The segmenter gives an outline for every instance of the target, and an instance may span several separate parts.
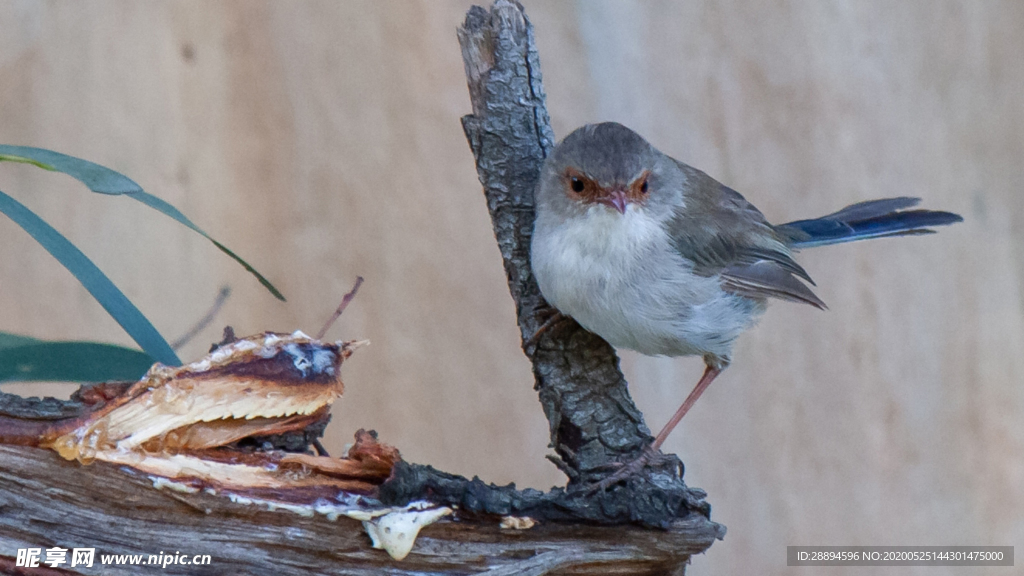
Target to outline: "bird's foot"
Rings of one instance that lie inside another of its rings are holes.
[[[586,495],[590,496],[599,492],[603,492],[614,485],[640,473],[647,466],[657,467],[667,462],[671,457],[664,454],[659,450],[649,446],[636,458],[629,462],[611,464],[607,467],[614,469],[615,471],[586,488]]]
[[[532,309],[534,315],[539,318],[547,318],[559,312],[556,308],[541,298]]]
[[[524,343],[524,349],[529,349],[537,345],[542,335],[553,328],[569,320],[569,318],[553,307],[547,306],[545,308],[539,309],[535,312],[539,318],[547,317],[537,330],[536,330],[531,338]]]

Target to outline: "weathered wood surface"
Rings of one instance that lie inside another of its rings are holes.
[[[101,554],[160,554],[211,555],[209,567],[170,565],[162,570],[167,574],[231,574],[261,576],[321,574],[351,576],[433,574],[535,575],[580,574],[667,574],[678,567],[680,558],[707,548],[714,537],[698,519],[677,522],[670,530],[653,539],[650,530],[632,527],[600,527],[544,523],[525,531],[499,529],[497,516],[461,522],[441,521],[423,529],[412,553],[403,562],[392,561],[383,550],[373,550],[360,522],[343,516],[333,521],[321,515],[304,517],[289,511],[269,511],[262,506],[233,503],[223,495],[185,494],[166,489],[156,490],[149,478],[101,462],[84,467],[64,460],[49,450],[0,445],[0,555],[13,555],[18,547],[93,547],[97,549],[93,569],[81,569],[80,574],[136,575],[141,568],[99,564]]]

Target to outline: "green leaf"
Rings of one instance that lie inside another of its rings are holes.
[[[147,193],[136,183],[126,176],[103,166],[81,159],[49,150],[22,146],[0,145],[0,161],[11,161],[29,163],[45,169],[62,172],[79,180],[94,192],[111,195],[126,195],[161,212],[210,240],[215,246],[240,264],[248,271],[279,300],[285,301],[284,296],[262,275],[249,264],[228,248],[215,240],[172,205],[161,199]]]
[[[90,259],[55,229],[15,199],[0,191],[0,210],[23,228],[73,274],[103,307],[150,356],[170,366],[177,366],[181,363],[174,351],[147,319],[99,269]]]
[[[17,336],[33,342],[16,346],[0,348],[0,382],[33,381],[98,382],[120,380],[138,380],[151,366],[155,359],[140,351],[111,344],[77,341],[41,341]],[[7,335],[0,334],[0,341]]]
[[[7,154],[0,154],[0,161],[6,161],[30,164],[49,171],[57,171],[53,166],[25,157]]]

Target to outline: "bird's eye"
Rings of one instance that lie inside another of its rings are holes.
[[[648,184],[648,180],[645,178],[641,184],[640,188],[640,192],[644,194],[648,192],[649,185]]]
[[[573,191],[577,193],[582,193],[585,188],[585,183],[581,178],[577,177],[571,177],[570,182],[570,186]]]

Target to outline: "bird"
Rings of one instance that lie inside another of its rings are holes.
[[[951,212],[914,209],[920,198],[898,197],[859,202],[822,217],[774,225],[742,195],[703,172],[661,152],[632,129],[613,121],[581,126],[558,143],[544,161],[535,191],[535,215],[530,252],[531,266],[542,297],[558,312],[543,324],[536,337],[551,324],[569,317],[614,346],[653,356],[702,356],[705,372],[677,411],[639,457],[602,482],[603,487],[636,471],[659,455],[661,445],[709,385],[731,362],[731,351],[737,337],[756,323],[772,299],[791,301],[826,310],[826,304],[812,291],[813,279],[793,257],[798,250],[871,238],[929,234],[932,227],[962,222],[962,217]]]

